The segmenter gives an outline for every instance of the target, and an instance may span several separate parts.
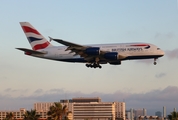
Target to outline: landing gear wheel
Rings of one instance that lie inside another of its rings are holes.
[[[86,67],[89,67],[89,64],[86,64]]]
[[[98,66],[98,64],[94,63],[93,66],[95,68],[99,67]]]
[[[100,68],[101,69],[103,67],[98,64],[95,63],[91,64],[93,63],[90,64],[86,64],[86,67],[90,68],[88,67],[95,68]]]
[[[158,59],[156,58],[154,58],[154,63],[152,64],[156,65],[157,64],[156,60]]]

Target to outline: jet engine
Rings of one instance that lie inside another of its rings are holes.
[[[86,54],[91,55],[99,55],[100,53],[100,48],[98,47],[89,47],[91,48],[87,48],[85,51]]]
[[[117,52],[109,52],[104,54],[104,58],[110,60],[118,60],[119,58],[119,56]]]

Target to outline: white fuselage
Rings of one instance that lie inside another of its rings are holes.
[[[122,59],[118,59],[118,61],[126,60],[143,59],[149,59],[154,58],[156,59],[164,55],[164,53],[161,49],[156,46],[152,44],[144,43],[119,43],[115,44],[106,44],[90,45],[88,46],[96,47],[100,47],[100,50],[111,52],[116,52],[120,55],[125,57]],[[71,62],[88,62],[82,57],[79,56],[81,55],[75,55],[75,53],[71,53],[71,50],[66,51],[67,47],[65,46],[54,46],[43,49],[37,51],[48,53],[47,54],[41,55],[30,55],[33,56],[48,59],[60,61]],[[109,61],[105,60],[105,64],[106,63]]]

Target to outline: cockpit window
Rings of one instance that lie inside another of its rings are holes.
[[[160,50],[160,48],[157,48],[157,50]]]

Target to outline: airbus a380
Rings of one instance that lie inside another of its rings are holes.
[[[108,63],[112,65],[120,65],[121,61],[128,60],[150,59],[154,59],[154,65],[156,65],[156,60],[160,57],[164,56],[164,52],[159,48],[156,46],[152,44],[146,43],[125,43],[107,44],[87,45],[82,45],[70,42],[60,39],[54,39],[50,37],[50,41],[53,40],[65,46],[54,46],[35,29],[30,23],[26,22],[20,22],[20,24],[32,48],[33,49],[20,48],[16,48],[23,51],[24,51],[25,54],[31,56],[47,59],[66,62],[71,62],[86,63],[87,68],[88,67],[95,68],[101,68],[101,64],[106,64]]]

